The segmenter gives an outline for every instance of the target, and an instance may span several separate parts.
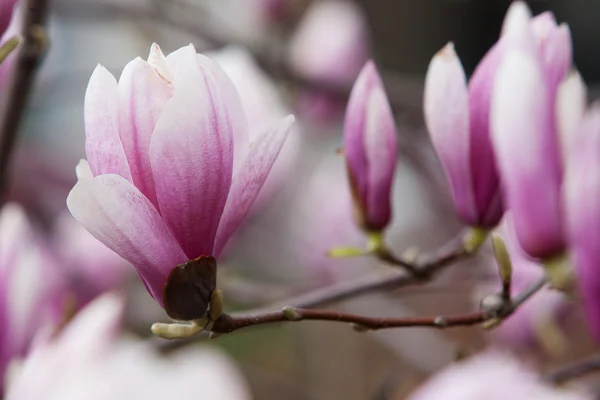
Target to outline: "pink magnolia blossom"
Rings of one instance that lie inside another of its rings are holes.
[[[288,56],[288,61],[292,69],[306,78],[320,82],[327,82],[337,84],[349,84],[355,79],[368,57],[368,38],[367,25],[359,7],[352,2],[340,0],[326,0],[312,3],[291,40]]]
[[[393,114],[382,83],[374,63],[370,60],[364,67],[355,83],[350,96],[347,108],[344,129],[344,147],[351,189],[357,211],[357,218],[361,227],[367,230],[376,231],[382,230],[389,222],[391,218],[391,194],[393,179],[397,161],[397,132]]]
[[[550,15],[543,13],[532,31],[528,11],[523,3],[517,3],[510,8],[524,11],[517,13],[505,24],[504,37],[506,48],[494,82],[490,121],[496,158],[502,178],[505,199],[514,216],[516,234],[522,248],[532,257],[547,258],[562,252],[564,244],[560,189],[562,178],[562,165],[556,121],[556,98],[559,85],[566,76],[571,64],[571,49],[570,34],[567,25],[557,26]]]
[[[500,222],[503,212],[500,191],[500,182],[490,135],[490,116],[493,83],[499,66],[506,57],[508,50],[516,46],[528,46],[511,39],[516,31],[524,34],[530,42],[530,48],[539,53],[550,84],[555,88],[565,75],[570,65],[571,52],[569,31],[566,26],[557,26],[552,14],[547,12],[531,19],[526,5],[521,2],[513,2],[505,19],[502,36],[483,58],[467,83],[465,73],[451,43],[446,46],[432,59],[427,73],[424,104],[425,119],[435,149],[449,179],[457,212],[465,223],[472,226],[493,227]]]
[[[97,400],[105,399],[120,400],[137,398],[151,400],[160,400],[168,398],[192,398],[200,393],[205,398],[236,400],[250,399],[250,395],[243,379],[231,361],[219,352],[196,346],[166,357],[159,356],[149,343],[143,343],[119,337],[124,300],[112,293],[98,298],[84,309],[57,335],[51,337],[49,330],[40,332],[30,353],[9,381],[8,389],[5,399],[10,400],[24,399],[35,400],[74,400],[78,399]]]
[[[247,123],[239,96],[232,82],[218,65],[210,59],[197,53],[192,45],[186,46],[165,57],[155,43],[151,49],[148,61],[137,58],[126,66],[118,82],[104,67],[98,66],[91,77],[86,94],[84,112],[86,131],[86,152],[88,161],[78,165],[78,182],[68,196],[67,204],[74,217],[95,237],[135,266],[151,295],[163,307],[163,289],[170,273],[177,265],[204,255],[218,257],[227,241],[250,208],[265,181],[294,120],[293,116],[288,116],[250,142]]]
[[[2,326],[2,335],[0,335],[0,378],[4,377],[7,366],[12,359],[23,356],[27,351],[36,331],[47,323],[57,323],[62,319],[66,300],[65,283],[57,261],[44,242],[31,225],[25,213],[18,205],[10,203],[3,207],[0,213],[0,318]]]
[[[600,342],[600,205],[598,201],[600,194],[600,104],[595,104],[586,113],[580,128],[580,140],[574,146],[574,156],[569,158],[565,174],[564,192],[565,210],[568,242],[577,278],[577,285],[583,304],[589,329],[596,341]]]

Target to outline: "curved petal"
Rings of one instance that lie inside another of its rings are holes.
[[[569,243],[578,280],[578,285],[583,301],[588,327],[596,340],[600,342],[600,271],[598,267],[600,260],[600,205],[598,201],[600,197],[600,106],[595,105],[586,115],[581,127],[581,140],[576,143],[577,156],[568,158],[564,187],[565,211]]]
[[[235,86],[230,78],[224,70],[214,61],[205,55],[197,54],[195,47],[191,44],[170,53],[167,57],[171,70],[175,71],[174,78],[177,85],[177,79],[183,79],[182,77],[191,69],[197,69],[196,63],[211,73],[217,84],[220,95],[227,107],[230,118],[234,143],[234,171],[244,159],[248,147],[249,137],[247,120],[240,96]]]
[[[174,267],[188,259],[151,202],[134,186],[118,175],[110,174],[79,181],[71,191],[67,199],[67,206],[72,214],[91,234],[126,260],[133,264],[144,281],[151,295],[162,305],[162,290],[170,272]]]
[[[119,133],[129,164],[134,185],[155,205],[157,205],[154,181],[150,165],[149,152],[151,137],[157,121],[166,103],[172,95],[173,85],[158,74],[156,70],[146,62],[139,57],[127,64],[123,71],[118,84],[119,117]]]
[[[157,123],[150,145],[150,158],[160,211],[183,249],[190,259],[203,255],[211,255],[218,226],[231,184],[233,155],[232,130],[228,112],[219,91],[217,83],[209,72],[199,67],[189,69],[184,78],[178,82],[173,96],[166,106]]]
[[[479,219],[476,208],[471,178],[470,151],[469,110],[469,100],[465,73],[451,42],[435,55],[429,66],[426,77],[424,99],[424,105],[425,121],[434,147],[451,185],[453,198],[457,212],[463,221],[468,224],[476,225]]]
[[[288,134],[295,119],[291,114],[281,120],[276,127],[267,131],[251,143],[246,158],[237,171],[233,179],[226,205],[218,228],[213,255],[217,257],[236,228],[245,216],[259,193],[271,169]]]
[[[530,256],[544,258],[562,250],[563,242],[561,217],[560,180],[560,173],[554,128],[546,84],[541,66],[533,57],[521,50],[508,53],[495,78],[491,115],[491,124],[494,147],[509,207],[513,212],[516,233],[522,247]]]
[[[369,227],[373,229],[383,229],[389,222],[391,218],[391,192],[397,161],[397,132],[394,117],[387,97],[382,87],[375,87],[369,96],[365,121],[365,133],[364,140],[366,157],[368,161],[367,179],[369,188],[366,195],[366,210]]]
[[[131,174],[125,152],[119,137],[118,126],[118,113],[117,108],[118,104],[117,83],[113,75],[103,67],[98,64],[91,77],[85,94],[84,111],[86,142],[86,154],[91,169],[95,176],[103,174],[117,174],[131,181]]]

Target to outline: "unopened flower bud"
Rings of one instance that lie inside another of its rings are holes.
[[[391,218],[391,190],[397,159],[397,133],[394,118],[381,80],[373,62],[369,61],[362,70],[352,90],[346,112],[344,132],[344,145],[349,179],[356,209],[356,213],[359,225],[367,231],[381,231],[386,227]]]

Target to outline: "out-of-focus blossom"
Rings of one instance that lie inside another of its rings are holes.
[[[516,3],[510,8],[522,11],[510,13],[504,28],[503,38],[506,47],[494,81],[490,121],[497,163],[502,177],[503,189],[508,208],[512,209],[517,237],[522,248],[532,257],[547,258],[560,254],[564,248],[563,225],[561,218],[561,158],[557,128],[556,99],[558,86],[566,76],[571,64],[571,45],[569,29],[566,25],[557,26],[550,14],[543,14],[531,22],[525,3]]]
[[[137,57],[126,66],[118,82],[105,68],[98,66],[90,79],[85,100],[86,152],[89,164],[82,162],[77,169],[79,179],[66,201],[72,214],[95,237],[135,266],[151,295],[164,307],[163,291],[169,276],[177,266],[203,256],[218,256],[229,238],[250,208],[264,183],[294,120],[293,115],[285,118],[250,142],[244,110],[235,87],[224,71],[212,60],[197,53],[192,45],[186,46],[165,57],[154,43],[147,62]]]
[[[409,399],[414,400],[502,400],[506,399],[517,400],[532,400],[536,399],[553,400],[579,400],[592,399],[592,396],[586,393],[556,388],[544,383],[535,372],[520,364],[519,361],[506,354],[489,351],[452,365],[443,370],[423,384]]]
[[[32,339],[39,328],[48,323],[57,323],[62,319],[66,300],[66,294],[61,272],[55,258],[30,224],[24,212],[18,205],[10,203],[3,207],[0,213],[0,316],[2,327],[2,335],[0,335],[0,378],[3,378],[8,364],[13,358],[23,356],[28,349]]]
[[[116,400],[137,398],[162,400],[168,398],[188,398],[199,395],[208,398],[232,400],[250,399],[250,395],[240,374],[226,357],[214,350],[191,348],[167,357],[160,357],[149,344],[118,339],[123,303],[122,299],[114,295],[106,295],[99,298],[79,313],[58,335],[51,337],[45,332],[38,338],[32,350],[9,383],[6,400],[26,399],[38,400],[112,399]]]
[[[245,48],[231,46],[210,55],[228,75],[239,93],[248,123],[248,133],[251,141],[257,138],[263,131],[271,126],[281,118],[289,114],[289,110],[275,84],[270,77],[261,70],[252,56]],[[265,206],[291,176],[294,168],[297,163],[301,141],[300,133],[296,124],[288,136],[268,176],[250,212],[250,214]]]
[[[600,194],[600,104],[595,104],[587,111],[580,128],[580,139],[574,148],[574,156],[569,157],[565,175],[564,189],[566,222],[568,234],[568,242],[577,277],[577,286],[583,302],[588,326],[594,338],[600,342],[600,205],[598,201]]]
[[[393,178],[397,162],[397,132],[393,114],[390,107],[383,85],[373,62],[369,61],[362,70],[352,90],[346,112],[344,131],[344,147],[352,195],[354,199],[357,219],[360,226],[367,231],[380,231],[385,228],[391,218],[391,194]]]
[[[319,82],[326,82],[336,84],[349,84],[355,79],[368,57],[368,41],[367,26],[361,11],[354,2],[339,0],[314,1],[307,11],[290,43],[288,57],[291,68],[303,77]]]
[[[53,235],[55,250],[70,282],[71,291],[77,298],[77,305],[85,304],[100,294],[115,288],[122,284],[129,270],[127,262],[118,255],[95,238],[68,213],[64,212],[60,215],[55,223]]]
[[[512,348],[521,349],[545,350],[552,351],[561,349],[543,348],[548,344],[541,335],[548,332],[549,327],[560,329],[562,320],[569,308],[570,303],[564,293],[546,287],[537,292],[533,297],[519,307],[516,311],[503,321],[501,325],[492,331],[495,340]],[[496,231],[503,240],[509,253],[512,266],[511,290],[513,297],[516,293],[521,293],[532,285],[544,275],[543,266],[528,257],[520,247],[516,238],[511,214],[507,212],[502,223]],[[483,289],[489,294],[491,285],[484,285]],[[495,264],[493,269],[498,269]],[[496,291],[500,291],[499,285]]]

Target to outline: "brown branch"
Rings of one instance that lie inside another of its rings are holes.
[[[557,384],[562,383],[568,380],[582,377],[586,375],[600,371],[600,352],[591,356],[574,362],[561,367],[556,370],[551,372],[544,377],[546,381]]]
[[[299,321],[304,320],[342,322],[353,324],[357,330],[373,330],[406,327],[433,327],[442,328],[477,324],[485,321],[486,317],[482,312],[452,316],[435,316],[400,318],[387,318],[371,317],[327,310],[320,310],[285,307],[281,311],[252,315],[238,316],[224,315],[214,322],[211,331],[217,333],[228,333],[246,327],[278,322]]]
[[[46,39],[44,25],[47,14],[47,0],[27,0],[24,5],[24,9],[22,25],[22,42],[18,50],[16,61],[13,69],[7,96],[1,115],[0,130],[0,202],[4,201],[6,196],[5,192],[8,178],[7,169],[18,131],[35,77],[36,71],[46,47]]]
[[[351,323],[359,330],[374,330],[405,327],[430,327],[443,328],[474,325],[485,322],[495,322],[494,326],[509,316],[515,311],[534,294],[544,287],[547,279],[544,277],[513,298],[508,304],[497,312],[478,312],[448,316],[436,316],[397,318],[388,318],[364,316],[335,311],[309,309],[287,306],[280,311],[263,312],[259,310],[253,313],[238,315],[232,315],[224,314],[210,326],[210,331],[218,334],[223,333],[229,333],[247,327],[273,323],[294,321],[315,320]]]

